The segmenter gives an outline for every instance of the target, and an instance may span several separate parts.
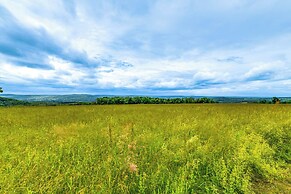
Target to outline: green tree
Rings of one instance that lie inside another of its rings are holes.
[[[105,97],[97,98],[95,103],[98,104],[172,104],[191,103],[214,103],[216,102],[212,99],[207,98],[205,97],[196,99],[191,97],[187,98],[168,98],[148,97],[144,96],[142,97],[138,96],[132,97],[128,96],[124,97],[118,96],[114,96],[116,97]]]
[[[3,93],[3,90],[1,86],[0,89],[0,93]]]
[[[267,104],[267,100],[265,99],[261,100],[258,102],[262,104]]]
[[[276,97],[274,97],[273,96],[272,101],[273,104],[280,103],[280,99]]]

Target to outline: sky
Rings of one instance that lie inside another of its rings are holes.
[[[16,94],[75,94],[79,93],[109,95],[158,95],[215,96],[291,96],[291,1],[283,0],[135,0],[21,0],[14,1],[8,0],[0,0],[0,84],[5,93]]]

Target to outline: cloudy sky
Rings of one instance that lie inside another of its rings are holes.
[[[129,95],[195,95],[218,96],[291,96],[291,1],[282,0],[131,0],[18,0],[0,0],[0,86],[4,88],[5,93],[26,94],[64,94],[79,93]]]

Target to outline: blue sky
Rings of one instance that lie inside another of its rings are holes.
[[[275,0],[208,0],[204,1],[196,0],[123,0],[84,0],[80,1],[68,0],[20,0],[16,1],[6,0],[0,0],[0,86],[4,88],[5,93],[26,94],[60,94],[81,93],[100,94],[133,95],[190,95],[223,96],[291,96],[291,1]]]

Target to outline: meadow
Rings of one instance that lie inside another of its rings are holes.
[[[112,105],[25,107],[12,107],[0,108],[0,193],[290,193],[291,185],[290,155],[291,143],[291,105],[233,104],[181,104],[179,105]]]

